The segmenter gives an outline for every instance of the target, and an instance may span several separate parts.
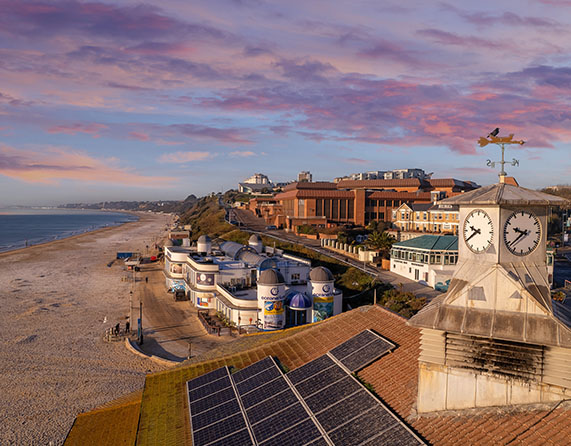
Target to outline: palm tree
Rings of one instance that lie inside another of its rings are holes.
[[[393,244],[396,240],[393,236],[389,235],[386,231],[381,233],[377,231],[372,232],[367,239],[367,243],[369,247],[375,250],[377,249],[383,258],[389,258],[389,254]]]

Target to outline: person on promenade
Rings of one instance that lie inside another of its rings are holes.
[[[128,334],[130,333],[130,323],[128,320],[125,325],[125,333]]]
[[[145,277],[145,280],[147,284],[148,282],[148,277]]]
[[[120,331],[120,323],[117,323],[115,327],[115,335],[119,335]]]

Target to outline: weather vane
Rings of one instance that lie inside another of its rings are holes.
[[[500,182],[502,182],[507,174],[504,169],[505,163],[510,164],[513,166],[519,166],[519,161],[514,158],[511,162],[506,162],[504,159],[504,144],[517,144],[522,145],[526,142],[522,140],[513,140],[514,134],[510,134],[509,136],[505,137],[498,137],[499,128],[495,128],[486,138],[482,137],[479,138],[478,143],[480,147],[484,147],[488,144],[492,143],[496,144],[501,147],[501,161],[491,161],[489,158],[487,161],[487,166],[494,168],[496,164],[501,164],[501,170],[499,174]]]

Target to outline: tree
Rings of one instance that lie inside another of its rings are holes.
[[[366,242],[369,247],[375,250],[378,250],[383,258],[389,258],[390,251],[393,244],[396,240],[393,236],[389,235],[386,231],[381,233],[375,230],[369,237]]]

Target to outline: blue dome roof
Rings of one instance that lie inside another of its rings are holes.
[[[312,303],[310,298],[303,293],[295,291],[292,291],[286,298],[286,303],[290,308],[297,309],[306,309],[312,307]]]

